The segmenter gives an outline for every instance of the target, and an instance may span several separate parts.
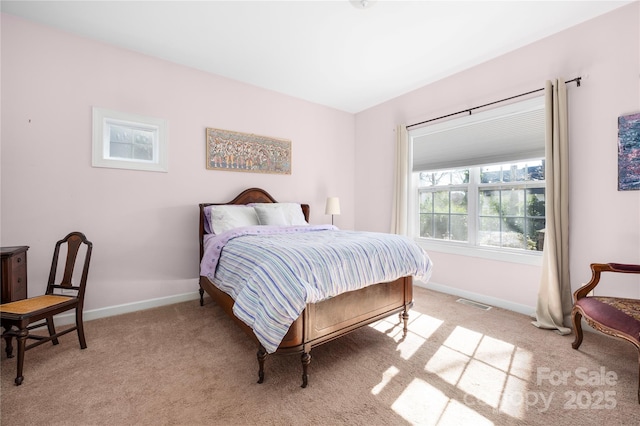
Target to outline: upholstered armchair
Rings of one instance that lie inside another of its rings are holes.
[[[607,272],[631,274],[640,274],[640,265],[611,263],[605,264],[591,263],[592,277],[590,281],[574,293],[574,305],[572,311],[572,320],[576,337],[571,347],[578,349],[583,339],[583,333],[581,325],[582,316],[590,326],[603,333],[628,341],[638,349],[639,355],[639,375],[638,400],[640,404],[640,298],[629,298],[598,296],[591,293],[600,282],[602,272]]]

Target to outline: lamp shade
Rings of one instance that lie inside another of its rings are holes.
[[[338,215],[340,214],[340,207],[339,198],[337,197],[328,197],[327,200],[326,205],[325,214]]]

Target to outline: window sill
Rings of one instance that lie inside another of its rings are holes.
[[[438,252],[458,255],[463,256],[475,257],[498,261],[525,264],[535,266],[541,266],[542,262],[542,251],[520,252],[507,250],[493,249],[485,247],[471,247],[463,243],[443,242],[428,240],[420,238],[415,238],[417,243],[428,252]]]

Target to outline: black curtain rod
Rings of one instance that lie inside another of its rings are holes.
[[[434,121],[449,117],[468,112],[471,116],[471,111],[482,108],[524,96],[545,90],[542,88],[534,90],[528,92],[513,96],[503,99],[478,106],[463,110],[424,121],[406,126],[407,129],[416,126],[428,123]],[[568,84],[572,82],[576,82],[577,87],[580,87],[581,81],[581,77],[576,77],[576,78],[566,81],[565,84]]]

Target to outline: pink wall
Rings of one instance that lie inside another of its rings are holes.
[[[263,187],[278,200],[310,203],[312,223],[331,223],[323,208],[327,195],[340,196],[343,213],[335,219],[338,226],[353,229],[355,209],[353,183],[354,143],[354,116],[349,114],[82,38],[3,14],[2,19],[1,245],[29,245],[28,257],[29,293],[35,295],[44,291],[54,243],[73,229],[83,231],[94,244],[86,309],[90,310],[193,292],[198,289],[198,202],[226,202],[246,187]],[[91,166],[92,106],[166,119],[169,123],[169,173],[164,173],[95,168]],[[205,127],[214,127],[292,140],[292,175],[287,176],[205,170]]]
[[[573,289],[590,278],[589,262],[640,262],[640,191],[617,191],[617,116],[640,110],[640,10],[640,3],[636,2],[605,15],[481,65],[394,99],[356,115],[356,173],[355,177],[357,213],[356,222],[358,229],[384,231],[389,230],[393,174],[393,165],[394,127],[400,123],[411,124],[542,87],[546,79],[583,77],[582,86],[569,85],[571,170],[570,257]],[[435,267],[431,282],[448,286],[451,292],[470,292],[524,306],[535,307],[538,288],[539,267],[432,252]],[[640,285],[637,277],[624,277],[630,284],[623,293],[640,297]]]
[[[335,219],[338,227],[380,231],[389,230],[394,130],[397,123],[412,123],[541,87],[547,78],[583,76],[583,87],[569,86],[571,130],[571,260],[573,288],[589,278],[588,263],[595,261],[640,262],[640,191],[616,191],[617,164],[616,151],[617,115],[639,110],[640,10],[637,2],[609,14],[363,112],[356,116],[78,37],[3,14],[1,34],[2,70],[0,244],[5,245],[29,245],[29,288],[32,295],[43,291],[54,242],[71,230],[82,230],[96,244],[86,307],[93,310],[196,291],[197,287],[197,202],[226,201],[246,187],[261,186],[281,201],[300,201],[312,204],[312,224],[329,222],[323,211],[326,195],[339,195],[343,213]],[[169,120],[169,173],[91,168],[91,106],[95,106],[162,118]],[[431,282],[519,305],[535,307],[539,267],[431,252],[436,266]],[[293,144],[293,173],[290,177],[205,170],[204,128],[215,127],[291,139]],[[627,291],[640,297],[640,286],[635,279]]]

